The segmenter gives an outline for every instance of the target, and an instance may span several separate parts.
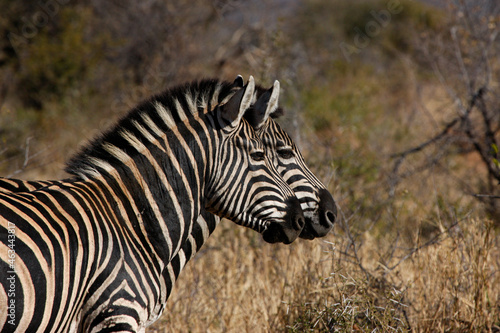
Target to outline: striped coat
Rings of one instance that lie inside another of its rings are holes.
[[[141,331],[160,315],[170,291],[171,264],[189,239],[200,213],[205,210],[261,232],[267,241],[290,243],[302,232],[304,221],[299,201],[266,156],[263,144],[247,121],[241,119],[254,99],[253,79],[245,86],[211,80],[175,88],[140,105],[112,129],[86,147],[68,163],[67,170],[74,175],[70,180],[56,181],[30,192],[0,192],[0,267],[1,273],[0,306],[9,310],[0,314],[0,326],[5,331],[93,331]]]

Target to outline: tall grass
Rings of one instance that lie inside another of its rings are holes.
[[[408,247],[403,244],[388,244],[373,239],[368,232],[356,241],[337,227],[337,232],[320,241],[299,241],[289,246],[265,244],[250,231],[232,227],[229,221],[224,221],[201,253],[186,268],[176,285],[163,316],[148,332],[390,332],[441,332],[495,332],[500,327],[500,263],[499,238],[488,221],[470,218],[460,221],[424,244],[419,241],[419,229],[415,229],[416,247]],[[386,251],[388,246],[392,248],[391,261],[380,260],[380,254]]]

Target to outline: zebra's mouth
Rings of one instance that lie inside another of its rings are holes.
[[[292,243],[299,235],[302,231],[305,225],[305,218],[299,202],[297,198],[293,197],[287,201],[287,212],[283,220],[269,220],[265,229],[262,233],[263,237],[266,242],[273,243],[281,242],[287,244]]]
[[[265,241],[271,243],[277,243],[279,242],[288,244],[294,241],[300,234],[304,228],[306,221],[298,199],[295,196],[286,201],[286,212],[283,218],[273,217],[257,217],[248,212],[241,212],[231,220],[236,223],[254,230],[262,234]]]

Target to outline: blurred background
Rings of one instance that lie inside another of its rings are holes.
[[[257,82],[270,86],[276,78],[281,84],[280,104],[287,111],[279,121],[295,140],[311,169],[331,191],[340,207],[337,225],[328,237],[311,241],[299,240],[289,246],[265,244],[258,235],[224,220],[203,250],[183,272],[163,315],[149,332],[280,332],[397,331],[500,332],[500,255],[499,251],[500,203],[500,36],[500,2],[496,0],[333,0],[193,0],[98,1],[64,0],[0,0],[0,176],[27,179],[64,178],[63,164],[82,144],[114,123],[138,102],[175,84],[207,77],[233,80],[237,74],[254,76]]]

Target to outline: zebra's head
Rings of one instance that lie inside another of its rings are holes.
[[[264,145],[250,124],[243,118],[244,114],[251,105],[254,99],[255,85],[252,76],[246,86],[242,86],[242,79],[238,77],[234,84],[235,93],[227,101],[223,101],[214,111],[216,125],[220,130],[221,136],[216,159],[212,167],[206,191],[207,195],[206,209],[210,212],[257,231],[263,235],[264,240],[270,243],[282,242],[286,244],[293,242],[301,233],[305,222],[300,202],[268,158]],[[265,103],[271,105],[270,95],[261,96],[268,101]],[[265,122],[265,112],[259,120]]]
[[[333,197],[327,189],[309,169],[295,143],[272,117],[277,117],[284,112],[277,107],[279,84],[277,80],[273,87],[267,90],[257,87],[257,96],[261,96],[247,112],[245,116],[263,142],[266,151],[266,155],[270,158],[271,162],[295,193],[301,204],[306,221],[305,227],[299,236],[305,239],[312,239],[325,236],[333,227],[338,212]],[[269,111],[270,117],[260,117],[259,115]],[[270,95],[269,105],[265,105],[266,98],[262,97]],[[273,108],[268,107],[273,99]]]

